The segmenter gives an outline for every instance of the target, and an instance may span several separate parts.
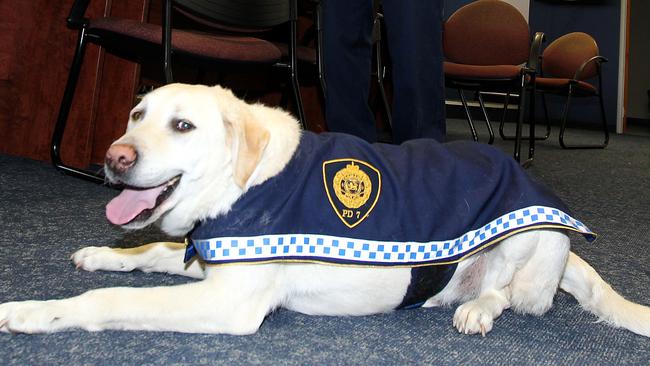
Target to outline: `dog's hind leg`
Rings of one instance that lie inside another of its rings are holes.
[[[511,284],[511,301],[512,309],[521,313],[541,315],[550,309],[566,265],[570,249],[570,239],[563,231],[540,230],[535,232],[538,237],[536,247],[532,256],[520,270],[516,272]]]
[[[186,244],[169,242],[156,242],[132,248],[87,247],[79,250],[73,254],[71,258],[76,267],[88,271],[119,271],[126,272],[134,270],[140,270],[146,272],[161,272],[186,276],[200,279],[204,278],[204,263],[195,258],[186,264],[183,260]]]
[[[532,231],[519,234],[505,240],[482,255],[483,257],[479,261],[484,267],[482,278],[473,280],[480,283],[477,297],[464,303],[458,307],[454,315],[453,323],[460,333],[473,334],[479,333],[484,335],[492,329],[494,319],[501,315],[502,311],[512,305],[519,305],[523,303],[519,298],[525,290],[520,286],[514,286],[517,302],[513,303],[513,282],[520,278],[522,269],[525,278],[528,271],[527,266],[538,268],[539,263],[537,259],[538,245],[545,235],[539,231]],[[550,299],[555,292],[560,275],[554,277],[555,283]],[[565,253],[568,252],[568,244],[565,249]],[[561,268],[556,272],[561,273]],[[562,257],[566,260],[566,254]]]

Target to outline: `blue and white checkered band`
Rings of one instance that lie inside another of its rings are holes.
[[[391,266],[403,266],[414,267],[422,265],[444,264],[455,263],[514,234],[528,230],[544,228],[557,228],[571,230],[581,233],[591,242],[597,236],[583,224],[559,209],[541,206],[530,206],[501,216],[480,228],[449,240],[425,242],[397,242],[364,240],[313,234],[266,235],[246,237],[224,237],[201,240],[191,240],[186,251],[186,261],[197,254],[207,263],[260,262],[293,261],[356,265]]]

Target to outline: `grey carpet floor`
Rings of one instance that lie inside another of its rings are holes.
[[[507,311],[496,321],[494,330],[485,338],[458,334],[451,325],[454,308],[406,310],[366,317],[314,317],[283,310],[270,314],[256,335],[242,336],[110,331],[94,333],[78,331],[33,336],[0,334],[0,365],[123,365],[283,364],[289,365],[338,364],[387,365],[418,364],[443,365],[650,365],[650,339],[597,322],[593,316],[582,311],[572,296],[559,292],[552,310],[539,318]],[[72,296],[90,289],[109,286],[148,286],[184,283],[187,279],[163,274],[86,272],[76,270],[69,260],[70,253],[86,245],[131,246],[160,239],[162,235],[154,228],[138,232],[125,232],[108,224],[104,217],[104,205],[116,193],[111,189],[62,175],[45,163],[0,154],[0,301],[59,298]],[[559,148],[555,137],[538,144],[536,160],[529,172],[554,189],[572,208],[576,216],[601,236],[590,245],[577,236],[573,236],[573,250],[592,264],[604,278],[629,299],[650,305],[650,249],[648,242],[650,215],[650,137],[614,136],[607,150],[567,151]],[[469,138],[464,123],[451,121],[450,139]],[[497,141],[498,146],[510,153],[510,142]]]

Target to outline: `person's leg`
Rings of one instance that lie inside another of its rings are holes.
[[[433,138],[439,141],[444,141],[446,133],[444,93],[444,84],[442,38],[442,15],[444,4],[443,0],[382,0],[388,38],[388,47],[391,55],[393,79],[393,143],[400,143],[409,139],[424,137]]]
[[[326,89],[326,96],[325,111],[328,130],[334,132],[342,132],[352,134],[374,143],[377,138],[375,119],[368,105],[371,61],[372,54],[371,41],[372,13],[372,0],[323,0],[323,49]]]

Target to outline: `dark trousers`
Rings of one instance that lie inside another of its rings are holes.
[[[426,137],[444,141],[446,131],[445,118],[442,31],[443,0],[382,0],[384,17],[392,66],[393,98],[392,104],[393,122],[393,142],[398,143],[415,138]],[[323,32],[324,62],[327,90],[325,112],[329,131],[350,133],[374,143],[377,139],[374,114],[370,109],[368,103],[372,57],[371,35],[373,16],[372,0],[323,0]]]

